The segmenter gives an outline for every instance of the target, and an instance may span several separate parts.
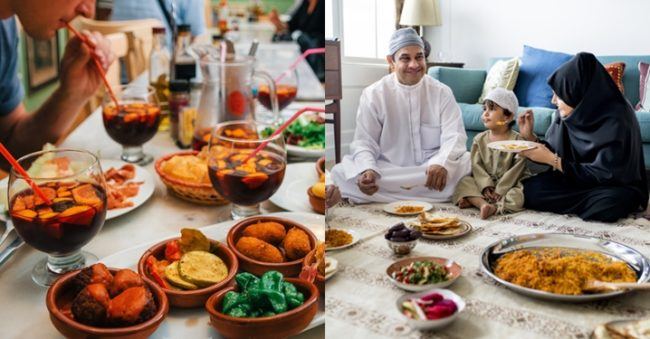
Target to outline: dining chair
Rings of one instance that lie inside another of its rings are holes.
[[[154,19],[129,20],[125,21],[99,21],[80,17],[71,22],[75,28],[83,30],[96,31],[104,35],[115,33],[125,33],[127,40],[127,53],[124,57],[124,64],[126,69],[127,81],[131,82],[141,74],[149,69],[149,55],[151,51],[153,42],[152,27],[164,27],[164,24],[158,20]]]
[[[341,108],[340,101],[342,97],[341,70],[340,42],[337,38],[333,40],[326,40],[325,47],[325,101],[332,100],[325,107],[326,113],[331,114],[331,118],[326,119],[326,123],[333,123],[334,131],[335,155],[335,162],[339,163],[341,159]]]

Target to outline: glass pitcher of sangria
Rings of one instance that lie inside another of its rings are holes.
[[[218,124],[223,122],[241,120],[255,121],[272,125],[279,123],[280,117],[275,83],[269,74],[255,69],[255,58],[248,56],[240,55],[223,58],[220,54],[220,48],[212,45],[201,45],[193,48],[194,52],[199,56],[203,82],[195,126],[195,136],[192,144],[195,150],[199,150],[208,144],[212,129]],[[255,115],[255,99],[252,89],[252,78],[258,78],[265,82],[269,89],[269,95],[272,107],[270,111],[259,115]]]

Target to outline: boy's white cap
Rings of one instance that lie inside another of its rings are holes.
[[[518,101],[516,96],[513,91],[507,90],[501,87],[497,87],[489,92],[485,98],[485,100],[490,100],[492,101],[501,107],[508,110],[514,114],[515,119],[517,115],[518,105]]]

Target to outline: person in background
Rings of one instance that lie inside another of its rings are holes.
[[[19,34],[16,21],[19,19],[26,34],[35,39],[47,40],[53,37],[63,25],[80,15],[90,18],[94,16],[95,0],[49,0],[46,6],[41,0],[0,0],[0,75],[0,140],[10,151],[16,157],[40,150],[45,143],[55,143],[69,130],[77,114],[102,83],[100,74],[92,58],[96,56],[105,71],[114,60],[109,41],[97,33],[84,32],[87,38],[95,47],[89,48],[74,36],[68,41],[61,61],[59,85],[46,102],[34,112],[28,113],[22,102],[24,94],[21,82],[18,76],[18,44]],[[0,167],[8,170],[8,164],[3,159],[0,163]]]
[[[325,4],[323,0],[303,0],[299,7],[292,13],[291,18],[288,22],[282,22],[279,18],[277,10],[273,9],[269,14],[269,18],[276,28],[276,35],[291,34],[296,31],[302,32],[297,38],[297,42],[300,46],[302,52],[308,49],[325,47]],[[308,63],[321,82],[324,82],[325,78],[324,70],[325,64],[324,54],[318,54],[307,57]]]
[[[387,61],[395,71],[364,89],[359,102],[354,139],[350,146],[351,154],[344,157],[341,162],[332,168],[331,177],[343,197],[354,203],[379,202],[389,202],[414,199],[431,202],[445,202],[450,200],[459,180],[471,172],[470,155],[465,146],[467,138],[463,123],[460,109],[450,88],[437,80],[425,74],[426,66],[423,42],[413,28],[404,28],[394,32],[390,40]]]
[[[111,19],[116,21],[125,20],[150,19],[157,19],[165,25],[167,36],[167,48],[171,49],[173,47],[172,40],[172,11],[171,0],[112,0],[113,6]],[[191,26],[192,38],[194,39],[198,36],[206,33],[205,13],[204,0],[174,0],[175,7],[173,18],[177,26],[183,24]]]
[[[96,3],[95,16],[95,20],[104,21],[110,21],[111,13],[112,15],[113,4],[113,0],[97,0]]]
[[[486,219],[496,213],[500,214],[523,211],[524,197],[523,188],[521,181],[526,172],[525,159],[514,154],[488,148],[488,144],[495,141],[514,140],[524,140],[512,128],[515,124],[518,106],[518,100],[513,92],[502,88],[496,88],[489,92],[484,101],[484,109],[482,117],[483,123],[487,130],[475,136],[471,149],[472,167],[472,174],[461,179],[452,198],[452,202],[462,208],[474,207],[479,208],[481,218]]]

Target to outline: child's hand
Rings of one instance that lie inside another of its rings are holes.
[[[493,187],[486,187],[482,192],[485,198],[491,203],[495,203],[501,199],[501,196],[497,193],[495,192],[495,188]]]

